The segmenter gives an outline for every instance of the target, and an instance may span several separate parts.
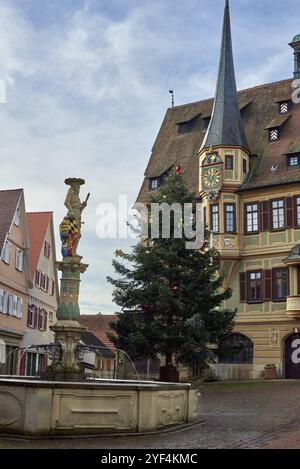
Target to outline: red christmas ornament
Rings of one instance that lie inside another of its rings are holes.
[[[173,292],[176,293],[178,291],[178,287],[176,286],[173,287]]]
[[[182,169],[180,165],[177,165],[175,171],[176,171],[176,175],[181,175],[182,173]]]
[[[144,312],[148,312],[150,308],[151,307],[147,304],[144,304],[142,307]]]

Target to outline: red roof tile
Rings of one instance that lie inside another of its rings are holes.
[[[14,190],[4,190],[0,191],[0,254],[1,254],[4,242],[9,231],[20,199],[23,193],[23,189],[18,189]]]
[[[52,217],[52,212],[36,212],[34,213],[27,213],[28,234],[29,240],[30,269],[33,279],[37,267],[40,254],[43,248],[44,241],[47,230]]]
[[[108,332],[113,333],[111,329],[109,324],[112,322],[116,322],[118,316],[114,315],[105,315],[100,313],[95,315],[81,315],[79,321],[82,325],[86,327],[88,331],[92,332],[103,344],[111,350],[115,350],[114,344],[108,339],[107,334]]]

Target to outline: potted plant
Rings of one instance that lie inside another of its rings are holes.
[[[270,379],[270,380],[274,379],[278,379],[277,369],[276,364],[266,364],[264,368],[265,379]]]

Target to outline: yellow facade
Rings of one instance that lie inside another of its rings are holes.
[[[199,189],[206,214],[206,221],[211,231],[213,228],[210,214],[212,205],[218,205],[219,223],[219,232],[213,235],[213,246],[220,252],[222,272],[224,276],[224,287],[231,288],[233,293],[231,298],[224,306],[232,309],[237,308],[237,313],[235,325],[233,332],[247,337],[253,342],[253,362],[251,366],[248,364],[232,366],[228,374],[228,365],[216,365],[217,374],[231,378],[237,377],[234,368],[239,368],[238,378],[260,378],[264,376],[264,366],[270,364],[276,364],[278,376],[285,376],[285,340],[293,333],[300,331],[300,297],[298,293],[298,284],[297,263],[288,263],[287,258],[294,247],[300,243],[300,229],[295,228],[261,231],[251,234],[245,234],[245,207],[250,203],[255,203],[259,206],[263,201],[269,201],[291,197],[300,196],[300,184],[294,184],[239,192],[238,190],[246,176],[243,172],[243,158],[248,162],[248,156],[243,149],[221,148],[216,148],[199,153]],[[288,268],[289,290],[287,298],[283,301],[264,300],[257,302],[240,302],[240,274],[249,272],[270,270],[278,268]],[[218,153],[222,161],[222,186],[214,196],[214,200],[210,202],[210,196],[213,191],[205,191],[203,177],[203,163],[208,153],[213,151]],[[236,228],[234,233],[225,233],[224,207],[227,203],[235,204],[236,214]],[[225,155],[233,155],[233,168],[230,172],[225,169]]]

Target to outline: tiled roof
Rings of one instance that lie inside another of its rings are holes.
[[[0,193],[0,254],[1,254],[4,242],[9,231],[19,202],[21,197],[23,193],[23,189],[17,189],[15,190],[1,190]]]
[[[267,127],[273,119],[277,119],[279,111],[278,97],[289,96],[290,100],[293,91],[291,79],[243,90],[238,93],[240,108],[244,106],[242,113],[242,119],[249,148],[251,155],[252,174],[244,188],[252,188],[273,184],[277,181],[281,183],[288,183],[292,181],[300,181],[300,169],[288,170],[284,160],[284,155],[289,152],[292,147],[296,149],[300,142],[300,105],[292,104],[290,112],[290,117],[281,127],[281,137],[278,142],[269,144]],[[152,150],[151,156],[145,172],[145,178],[138,197],[138,201],[145,201],[149,188],[148,178],[158,177],[175,164],[180,164],[183,169],[183,175],[191,191],[199,191],[199,163],[197,155],[206,132],[205,121],[203,117],[207,117],[211,115],[213,104],[213,99],[209,99],[168,109]],[[192,127],[188,134],[179,134],[177,123],[185,121],[192,115],[199,115],[195,119]],[[280,164],[275,174],[271,171],[272,164]]]
[[[81,339],[84,344],[99,347],[99,351],[97,351],[98,354],[104,356],[102,357],[110,358],[114,358],[115,356],[114,352],[109,348],[93,333],[89,331],[84,331],[81,335]]]
[[[93,333],[103,344],[111,350],[115,350],[114,344],[108,339],[107,334],[108,332],[113,333],[113,332],[110,328],[110,322],[116,322],[118,316],[114,315],[105,315],[100,313],[95,315],[81,315],[79,321],[82,325],[86,327],[88,331]]]
[[[40,254],[44,247],[44,241],[47,230],[52,217],[52,212],[34,212],[26,214],[27,218],[28,231],[29,243],[30,267],[32,277],[33,279],[37,267]]]

